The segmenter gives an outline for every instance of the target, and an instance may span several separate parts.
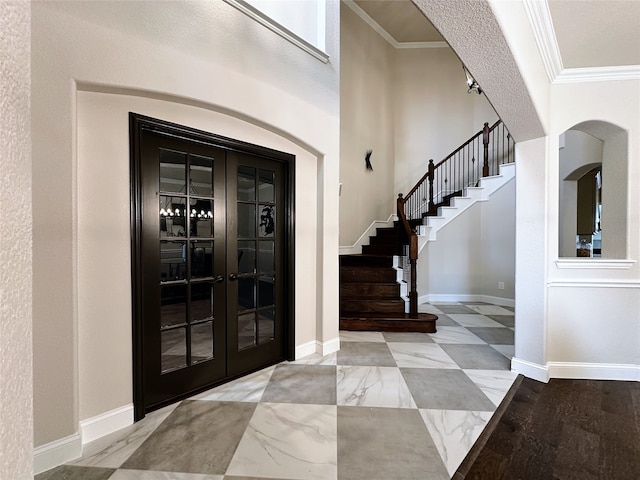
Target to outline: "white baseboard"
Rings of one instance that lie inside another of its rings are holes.
[[[467,294],[428,294],[419,296],[418,300],[419,304],[430,302],[484,302],[502,306],[515,307],[515,300],[511,299],[487,295]]]
[[[80,457],[82,453],[82,444],[79,432],[69,436],[38,447],[34,449],[34,457],[33,464],[34,476],[68,462],[72,461]]]
[[[516,373],[524,375],[526,377],[542,382],[547,383],[549,380],[549,371],[547,367],[542,365],[518,359],[514,357],[511,361],[511,370]]]
[[[129,404],[81,421],[80,422],[80,433],[83,445],[133,424],[134,422],[134,411],[133,404]]]
[[[300,359],[309,355],[317,353],[323,356],[336,352],[340,349],[340,341],[339,336],[326,342],[311,341],[296,347],[295,352],[295,356],[296,360]]]
[[[362,245],[368,244],[369,236],[375,235],[375,228],[382,228],[392,226],[397,217],[397,216],[393,214],[389,216],[388,221],[378,220],[373,221],[365,231],[352,246],[339,246],[339,255],[356,254],[360,254]]]
[[[548,362],[547,366],[550,378],[586,379],[599,380],[640,381],[640,365],[626,364],[603,364],[568,362]]]

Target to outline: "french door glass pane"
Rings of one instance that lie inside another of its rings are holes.
[[[169,286],[164,286],[160,288],[161,294],[160,321],[161,327],[177,325],[186,323],[187,313],[186,293],[187,289],[187,285],[173,285]]]
[[[214,354],[213,341],[213,322],[207,322],[191,326],[191,362],[192,364],[213,358]]]
[[[202,283],[191,283],[191,310],[190,321],[193,322],[213,318],[213,283],[209,282]]]
[[[165,192],[186,193],[186,174],[187,154],[165,149],[159,149],[160,169],[160,191]]]
[[[160,281],[164,282],[169,281],[182,280],[186,279],[186,242],[182,241],[160,241]]]
[[[247,310],[255,308],[255,278],[251,277],[247,277],[243,278],[239,278],[237,281],[238,289],[238,310],[240,311]]]
[[[213,201],[206,199],[197,199],[191,198],[189,211],[190,221],[191,237],[199,237],[210,238],[214,236],[213,225]]]
[[[255,201],[256,177],[256,173],[255,168],[243,166],[238,166],[237,187],[237,201],[248,201],[250,202]]]
[[[213,277],[213,241],[190,241],[191,253],[191,278],[193,278]]]
[[[259,205],[260,214],[259,235],[261,237],[273,237],[275,230],[275,206],[271,205]]]
[[[242,350],[256,345],[255,336],[256,331],[255,318],[255,312],[252,312],[244,314],[238,316],[238,350]]]
[[[163,373],[187,366],[186,328],[175,328],[161,331],[161,372]]]
[[[159,209],[159,213],[160,237],[184,237],[186,229],[186,198],[182,197],[160,196]]]
[[[274,305],[274,289],[275,277],[261,276],[259,278],[259,295],[258,308],[267,306]]]
[[[241,238],[254,238],[256,235],[256,205],[254,204],[238,203],[237,221],[238,229],[237,235]]]
[[[274,340],[275,332],[275,309],[268,309],[266,310],[262,310],[258,312],[258,338],[260,345],[268,342]]]
[[[238,244],[238,274],[251,274],[255,273],[256,255],[255,241],[249,241],[241,240],[237,242]]]
[[[190,159],[190,194],[194,194],[199,196],[212,197],[213,195],[213,159],[208,157],[192,155]]]
[[[274,258],[274,241],[270,240],[263,240],[258,242],[259,247],[258,260],[258,273],[269,273],[273,272],[275,267]]]
[[[259,172],[259,183],[258,187],[259,195],[259,202],[274,202],[274,172],[260,169]]]

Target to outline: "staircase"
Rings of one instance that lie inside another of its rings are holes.
[[[369,237],[369,245],[362,245],[362,254],[340,255],[340,328],[345,330],[417,332],[434,333],[437,316],[417,311],[417,261],[419,250],[418,235],[427,240],[435,240],[436,232],[455,217],[477,201],[486,201],[491,194],[514,175],[514,142],[505,127],[499,119],[492,127],[485,123],[482,130],[436,165],[430,159],[427,172],[406,196],[399,194],[397,201],[398,220],[392,228],[376,228],[376,235]],[[411,282],[409,287],[402,279],[404,275],[399,267],[400,257],[404,254],[408,260]]]
[[[376,236],[371,236],[369,245],[362,245],[362,254],[340,255],[340,328],[344,330],[412,332],[434,333],[437,316],[425,313],[410,314],[405,312],[406,306],[407,285],[402,280],[402,270],[396,266],[403,249],[402,237],[397,226],[392,228],[376,228]]]

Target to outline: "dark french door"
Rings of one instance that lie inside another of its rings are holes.
[[[149,411],[214,385],[288,358],[291,323],[285,294],[290,282],[290,200],[288,192],[288,155],[252,146],[229,140],[131,114],[133,190],[132,188],[134,283],[134,401],[137,420]]]

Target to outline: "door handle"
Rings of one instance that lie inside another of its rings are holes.
[[[215,277],[213,281],[215,283],[219,283],[223,281],[224,281],[224,277],[221,275],[219,275]]]
[[[231,281],[235,281],[237,279],[237,275],[233,273],[229,275],[229,280]]]

